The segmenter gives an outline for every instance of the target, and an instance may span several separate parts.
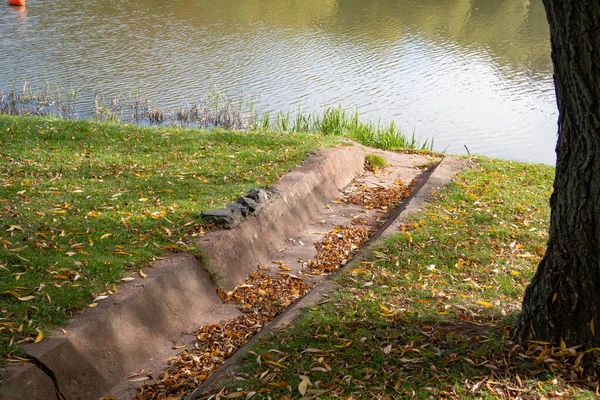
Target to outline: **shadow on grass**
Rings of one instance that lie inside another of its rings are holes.
[[[598,353],[583,353],[573,349],[557,349],[540,342],[518,346],[507,340],[511,327],[509,318],[499,315],[491,315],[475,320],[464,319],[458,316],[404,315],[383,316],[355,315],[355,319],[340,317],[342,304],[334,305],[327,304],[304,315],[303,319],[289,330],[277,331],[262,340],[243,361],[233,383],[226,384],[219,396],[246,395],[256,399],[265,398],[353,398],[369,399],[440,398],[514,399],[545,398],[596,398]],[[217,391],[202,398],[217,398]]]

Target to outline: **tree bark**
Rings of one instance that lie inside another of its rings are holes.
[[[600,2],[596,0],[543,0],[550,26],[554,80],[559,111],[556,174],[550,203],[551,211],[549,238],[546,253],[525,293],[522,308],[513,332],[513,340],[521,343],[531,339],[560,343],[562,339],[569,346],[600,347]]]

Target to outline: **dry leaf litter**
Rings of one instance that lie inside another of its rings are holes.
[[[300,277],[281,271],[275,277],[258,271],[251,275],[246,282],[230,292],[219,291],[220,296],[226,301],[235,302],[243,315],[235,319],[221,324],[205,325],[196,333],[197,341],[193,349],[185,350],[177,356],[168,360],[168,367],[164,369],[156,382],[143,384],[135,397],[143,400],[166,399],[181,399],[188,395],[205,380],[240,347],[246,343],[259,331],[292,303],[311,289]],[[350,227],[344,226],[336,227],[325,235],[322,240],[315,244],[317,251],[315,259],[308,262],[309,273],[320,275],[329,274],[347,263],[351,258],[372,235],[374,231],[359,225],[360,219]],[[411,194],[414,182],[407,184],[398,178],[391,187],[359,185],[343,202],[363,206],[367,209],[375,209],[385,213],[392,209],[398,202]],[[266,363],[277,366],[278,362],[268,359]],[[151,380],[147,378],[139,381]]]

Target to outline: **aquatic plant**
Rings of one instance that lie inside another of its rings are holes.
[[[231,98],[212,87],[208,94],[202,97],[189,99],[184,107],[166,108],[151,105],[147,96],[138,90],[125,95],[108,96],[101,90],[94,91],[91,112],[81,115],[77,112],[78,92],[70,88],[63,93],[58,86],[46,83],[42,89],[34,91],[27,80],[23,80],[18,89],[16,83],[11,84],[8,90],[0,88],[0,114],[28,116],[51,116],[67,119],[88,118],[103,121],[156,125],[166,125],[179,124],[203,128],[221,127],[227,129],[247,129],[254,125],[254,112],[242,101]]]
[[[406,136],[398,127],[393,120],[387,125],[382,125],[380,120],[375,124],[371,121],[364,122],[360,120],[358,110],[350,114],[340,106],[325,108],[322,114],[310,113],[304,113],[297,110],[293,116],[289,113],[279,112],[275,123],[271,124],[269,113],[263,114],[261,122],[255,125],[255,129],[266,131],[271,130],[291,132],[313,132],[328,136],[340,136],[347,137],[368,146],[389,150],[402,149],[414,149],[428,151],[433,151],[433,139],[427,139],[422,143],[416,138],[414,129],[410,137]]]
[[[107,96],[100,90],[94,91],[91,118],[96,120],[160,126],[178,124],[192,127],[207,128],[220,128],[236,130],[274,131],[315,133],[327,136],[347,137],[368,146],[389,150],[404,149],[433,150],[433,140],[427,139],[422,143],[415,136],[414,130],[411,137],[406,136],[393,121],[386,125],[360,120],[358,110],[348,112],[340,106],[324,108],[322,113],[306,113],[296,109],[295,113],[279,111],[274,119],[269,112],[260,113],[255,110],[252,102],[230,97],[220,91],[214,83],[206,96],[186,100],[186,105],[173,108],[164,108],[151,104],[147,96],[138,90],[126,95]],[[0,114],[21,115],[52,116],[67,119],[81,118],[77,110],[78,92],[71,88],[63,94],[58,86],[47,83],[41,90],[34,91],[28,82],[24,80],[19,91],[14,84],[7,93],[0,89]]]
[[[59,87],[46,82],[42,89],[37,90],[33,90],[27,80],[23,80],[18,91],[16,83],[11,85],[8,89],[4,89],[0,88],[0,113],[3,114],[29,116],[47,116],[51,115],[67,119],[73,119],[77,118],[77,91],[72,88],[67,89],[64,95]]]

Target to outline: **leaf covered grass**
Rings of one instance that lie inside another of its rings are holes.
[[[0,355],[4,358],[22,342],[40,340],[50,329],[63,323],[75,312],[91,306],[117,291],[116,283],[126,275],[135,275],[136,279],[144,279],[143,268],[152,260],[171,251],[197,252],[192,245],[193,238],[203,234],[199,211],[219,208],[255,187],[267,186],[306,157],[307,153],[334,140],[317,135],[247,132],[207,131],[173,128],[154,128],[93,122],[0,116],[0,318]]]
[[[235,382],[216,389],[221,398],[241,397],[258,399],[309,398],[397,399],[412,398],[484,398],[595,398],[598,388],[598,352],[584,353],[576,349],[554,348],[549,343],[533,342],[518,347],[507,340],[525,290],[545,249],[549,216],[548,204],[554,171],[552,167],[480,158],[473,169],[464,171],[449,185],[436,194],[434,202],[408,219],[400,232],[372,250],[365,260],[348,268],[335,279],[340,286],[325,302],[306,311],[299,321],[285,331],[275,331],[253,348]]]

